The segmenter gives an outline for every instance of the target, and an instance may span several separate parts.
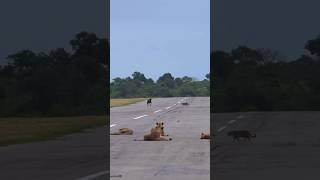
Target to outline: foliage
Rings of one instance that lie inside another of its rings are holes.
[[[196,81],[191,78],[186,76],[182,78],[174,78],[170,73],[166,73],[159,77],[157,81],[153,81],[151,78],[147,79],[142,73],[138,72],[133,72],[132,77],[122,78],[114,78],[110,85],[111,93],[111,98],[122,98],[155,97],[159,97],[194,96],[210,96],[210,83],[208,79],[200,81]]]
[[[213,94],[212,109],[215,112],[242,111],[263,111],[286,110],[320,110],[320,79],[318,78],[320,74],[320,63],[319,59],[320,55],[320,39],[316,38],[307,42],[305,48],[314,56],[304,55],[297,59],[292,61],[285,61],[278,52],[264,49],[251,49],[244,46],[240,46],[228,52],[220,51],[215,51],[211,53],[211,68],[213,72],[211,76],[212,83],[211,90]]]
[[[68,52],[62,48],[53,49],[48,53],[41,52],[37,53],[27,50],[23,50],[8,56],[9,63],[0,68],[0,116],[53,116],[105,114],[107,107],[106,103],[108,99],[107,93],[108,71],[107,65],[109,61],[107,39],[98,38],[95,34],[91,34],[86,32],[80,32],[70,43],[74,52]]]

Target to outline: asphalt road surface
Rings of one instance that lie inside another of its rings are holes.
[[[217,135],[212,155],[213,159],[211,176],[216,180],[275,180],[299,180],[304,179],[311,180],[315,180],[319,179],[320,162],[320,112],[252,112],[250,113],[219,113],[213,114],[214,131]],[[228,131],[242,129],[251,131],[257,135],[254,141],[250,142],[232,142],[232,137],[226,135]]]
[[[106,127],[89,130],[88,132],[70,135],[64,137],[57,140],[17,145],[13,145],[6,147],[0,147],[0,180],[79,180],[96,180],[107,179],[108,172],[104,171],[108,168],[107,140]]]
[[[210,142],[207,140],[200,140],[200,136],[201,132],[210,132],[210,102],[209,97],[192,97],[182,98],[166,98],[152,99],[152,107],[147,107],[146,102],[139,103],[123,107],[111,108],[111,116],[110,131],[115,132],[120,128],[128,127],[134,130],[134,135],[110,135],[110,171],[111,179],[128,180],[210,180]],[[155,126],[156,121],[162,120],[165,124],[165,133],[170,135],[173,141],[134,141],[134,139],[143,139],[144,134],[149,133],[151,128]],[[180,103],[188,101],[189,105],[185,106]]]

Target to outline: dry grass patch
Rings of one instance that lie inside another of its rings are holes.
[[[148,98],[130,98],[126,99],[111,99],[110,104],[111,107],[125,106],[126,105],[133,104],[139,102],[144,101]]]
[[[43,118],[0,118],[0,146],[20,143],[24,143],[43,140],[54,139],[54,138],[73,133],[80,132],[86,129],[106,125],[107,123],[107,116],[83,116],[81,117],[65,117]]]

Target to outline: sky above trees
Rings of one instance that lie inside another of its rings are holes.
[[[195,77],[199,79],[205,79],[205,75],[210,71],[210,0],[204,0],[199,1],[195,0],[163,0],[159,1],[139,0],[111,0],[110,28],[111,72],[111,79],[118,77],[125,77],[129,76],[135,71],[143,72],[148,78],[157,79],[163,74],[169,72],[174,76],[188,76]]]
[[[213,26],[211,35],[214,46],[211,46],[212,50],[223,50],[228,51],[240,45],[245,45],[254,48],[267,48],[277,50],[290,60],[296,60],[301,54],[305,53],[304,47],[306,40],[311,39],[318,35],[320,31],[320,24],[315,21],[320,16],[320,12],[317,7],[320,7],[320,1],[316,0],[310,0],[306,1],[262,0],[257,1],[255,0],[216,0],[212,2],[212,15],[211,22]]]
[[[10,54],[16,53],[18,51],[27,49],[37,52],[43,51],[47,52],[58,47],[64,47],[70,49],[69,43],[70,37],[74,36],[77,32],[84,31],[92,32],[98,35],[98,36],[106,38],[109,33],[109,25],[108,21],[109,9],[107,5],[107,1],[95,0],[87,1],[89,0],[57,0],[53,1],[31,0],[26,1],[16,0],[2,0],[0,8],[0,20],[1,24],[0,33],[0,64],[6,63],[6,57]]]

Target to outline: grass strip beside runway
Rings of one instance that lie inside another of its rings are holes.
[[[0,146],[5,146],[5,145],[25,143],[53,139],[65,135],[84,131],[86,129],[102,126],[107,124],[107,116],[82,116],[80,117],[63,117],[41,118],[17,118],[13,117],[7,118],[0,118]]]
[[[144,101],[148,98],[128,98],[126,99],[111,99],[110,102],[110,106],[112,107],[116,107],[123,106],[136,103],[139,102]]]

